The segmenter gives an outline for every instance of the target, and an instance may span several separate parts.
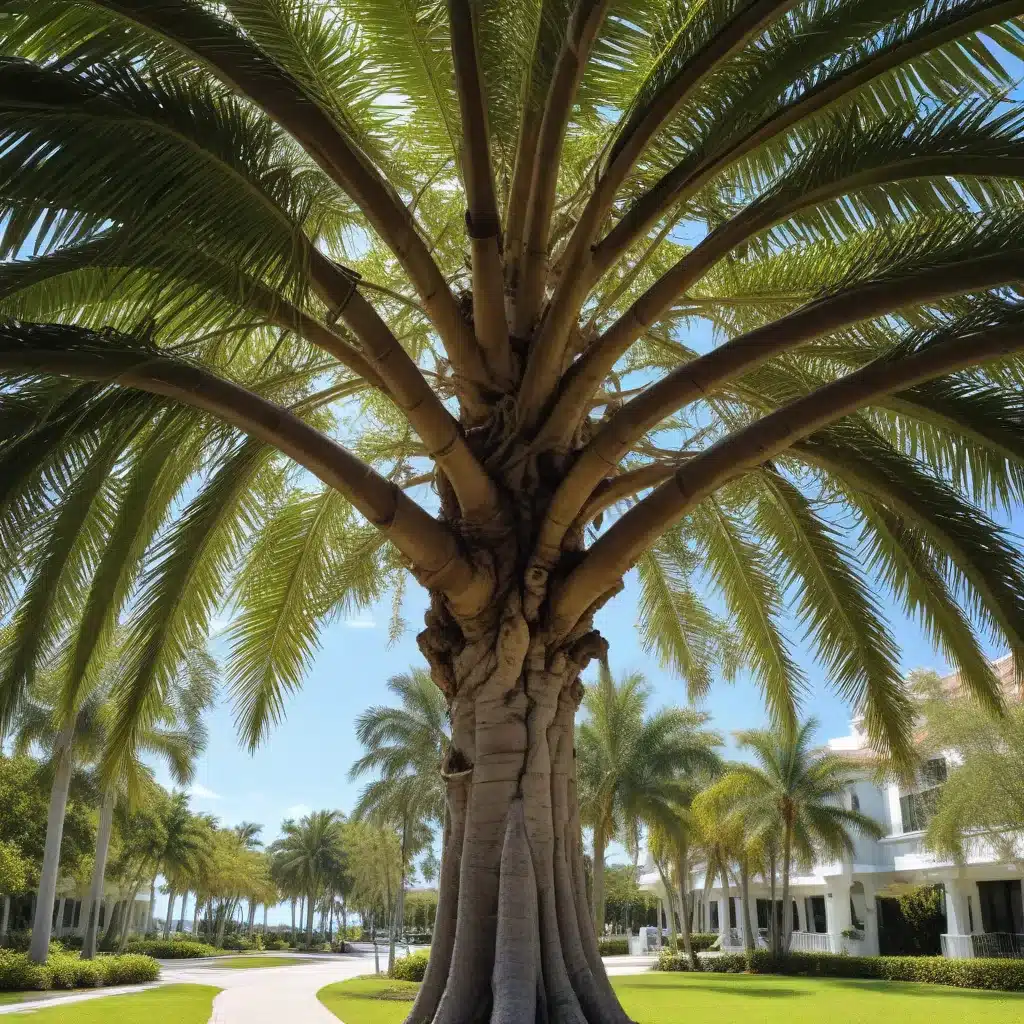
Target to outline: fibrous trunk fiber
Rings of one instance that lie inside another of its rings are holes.
[[[617,1002],[602,964],[586,898],[574,758],[574,718],[582,693],[579,675],[592,656],[605,653],[604,641],[589,629],[554,645],[524,613],[518,589],[503,605],[497,626],[469,639],[435,610],[420,641],[438,683],[449,697],[453,728],[452,745],[443,768],[448,790],[448,811],[439,886],[439,903],[429,966],[407,1024],[533,1024],[623,1024],[628,1019]]]

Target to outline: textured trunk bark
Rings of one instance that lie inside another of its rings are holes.
[[[778,917],[776,907],[776,857],[774,849],[770,858],[770,901],[769,924],[770,947],[773,956],[779,956],[779,938]]]
[[[783,848],[782,883],[782,904],[781,949],[784,954],[788,954],[791,942],[792,926],[791,902],[789,894],[792,853],[792,818],[787,814],[784,827]]]
[[[182,894],[181,901],[181,908],[177,926],[174,931],[184,933],[184,926],[186,915],[189,890],[186,889]],[[169,906],[168,915],[168,921],[174,921],[170,911]]]
[[[10,896],[4,896],[2,902],[2,907],[0,907],[0,944],[6,939],[9,926],[10,908]]]
[[[292,898],[290,902],[291,906],[291,944],[296,944],[297,935],[296,934],[296,899]]]
[[[164,931],[164,938],[169,939],[173,931],[173,914],[177,896],[172,886],[169,891],[168,896],[168,908]],[[184,901],[182,907],[182,912],[184,912]]]
[[[746,861],[741,861],[740,868],[741,896],[743,920],[742,924],[745,950],[750,953],[755,949],[755,943],[750,914],[749,879],[749,873]]]
[[[116,794],[111,790],[105,793],[99,819],[95,858],[87,905],[83,910],[82,916],[84,924],[82,959],[90,959],[95,956],[97,945],[99,916],[104,887],[105,870],[112,830],[113,816],[116,803]]]
[[[144,934],[148,934],[152,929],[155,915],[156,895],[156,876],[151,880],[150,889],[150,900],[147,915],[147,919]],[[168,921],[171,921],[171,916],[168,912]]]
[[[727,939],[731,939],[730,906],[731,900],[727,861],[723,858],[721,875],[723,888],[723,901],[719,909],[720,917],[720,934],[722,938],[720,945],[724,949],[727,944]]]
[[[444,637],[430,613],[420,644],[431,663],[435,680],[450,699],[453,736],[443,767],[448,786],[448,825],[441,871],[437,918],[426,978],[408,1020],[410,1024],[534,1024],[622,1024],[626,1019],[611,989],[598,952],[597,939],[586,898],[574,762],[573,721],[582,693],[578,675],[595,654],[604,654],[604,642],[590,631],[558,643],[528,623],[518,590],[511,591],[495,631],[463,632],[463,641],[446,649],[436,642]]]
[[[53,917],[60,862],[60,852],[68,797],[74,762],[72,745],[74,722],[63,730],[57,741],[55,756],[55,773],[50,796],[43,860],[41,869],[30,948],[30,958],[34,963],[43,964],[47,959],[52,931]]]
[[[693,950],[691,930],[691,909],[688,898],[689,870],[688,854],[684,852],[677,857],[676,870],[678,878],[681,913],[680,924],[683,949],[689,963],[696,969],[697,963],[695,954]]]
[[[312,945],[313,928],[315,911],[315,895],[311,893],[306,901],[306,943],[308,947]]]

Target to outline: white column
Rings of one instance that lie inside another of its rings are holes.
[[[796,905],[796,929],[802,932],[807,930],[806,925],[806,910],[804,897],[795,894],[793,897]]]
[[[891,835],[899,835],[903,834],[902,812],[900,802],[899,786],[896,784],[889,784],[887,788],[887,800],[892,831]]]
[[[879,939],[877,914],[876,893],[875,887],[872,883],[863,882],[865,904],[863,916],[864,930],[863,951],[864,955],[879,955]]]
[[[832,952],[841,952],[844,948],[843,931],[851,927],[850,910],[850,891],[849,880],[847,876],[841,876],[830,882],[825,898],[826,912]]]
[[[971,899],[971,917],[973,920],[973,934],[984,934],[984,926],[982,917],[980,891],[976,881],[969,881],[965,883]]]
[[[951,878],[942,880],[944,885],[947,922],[947,933],[953,935],[970,935],[970,924],[967,907],[967,887],[963,880]]]
[[[63,933],[63,923],[66,901],[66,897],[59,897],[57,904],[57,909],[55,922],[54,933],[57,938],[61,937]]]
[[[720,946],[724,949],[728,942],[729,918],[729,909],[724,896],[720,896],[718,900],[719,934],[721,938]]]

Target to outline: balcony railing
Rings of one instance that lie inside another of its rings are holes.
[[[832,936],[827,933],[817,933],[796,931],[791,934],[790,950],[802,952],[822,952],[827,953],[836,952],[832,943]]]
[[[941,935],[943,956],[954,958],[1011,958],[1024,959],[1024,934],[1002,933],[987,933],[970,935]]]

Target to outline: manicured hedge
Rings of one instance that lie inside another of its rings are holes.
[[[200,942],[185,940],[142,939],[127,943],[125,948],[127,952],[141,954],[159,959],[186,959],[203,958],[221,955],[224,951]]]
[[[598,943],[600,956],[604,956],[627,955],[629,951],[628,946],[628,939],[624,938],[601,938]]]
[[[1024,960],[986,958],[954,959],[939,957],[881,956],[850,956],[843,954],[793,952],[784,957],[776,958],[766,951],[756,951],[752,954],[732,953],[699,958],[699,969],[706,972],[780,974],[919,982],[966,988],[1024,992]],[[655,969],[666,971],[688,971],[692,968],[683,954],[665,950],[659,957]]]
[[[708,950],[719,938],[718,933],[695,933],[691,935],[691,941],[692,947],[695,952],[702,952]]]
[[[424,951],[415,953],[405,957],[395,959],[389,976],[397,980],[416,982],[422,982],[424,977],[428,961],[428,953]]]
[[[0,949],[0,991],[42,991],[53,989],[91,988],[116,985],[137,984],[156,980],[159,974],[159,965],[151,957],[134,954],[101,955],[92,960],[81,960],[77,953],[51,951],[45,965],[37,965],[31,962],[27,954]]]

